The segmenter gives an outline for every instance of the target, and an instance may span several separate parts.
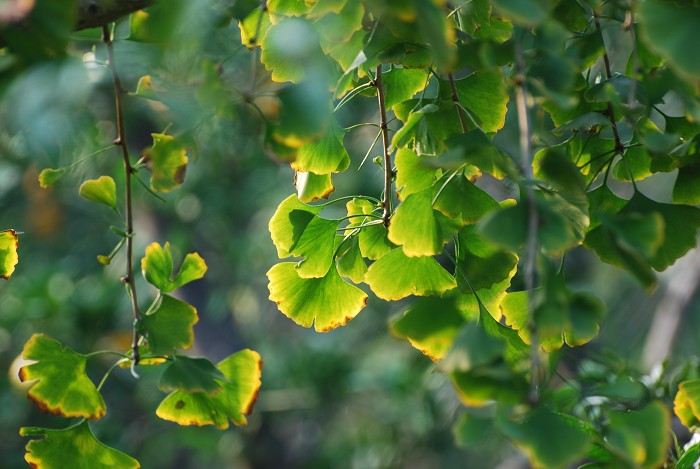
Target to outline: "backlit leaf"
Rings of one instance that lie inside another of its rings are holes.
[[[439,183],[435,185],[440,186],[440,191],[435,202],[435,209],[454,220],[460,224],[465,225],[477,222],[485,215],[490,212],[500,208],[499,204],[487,193],[475,185],[467,179],[467,175],[460,173],[442,185]]]
[[[670,413],[667,407],[660,401],[653,401],[641,409],[624,411],[611,411],[608,415],[611,429],[621,433],[631,433],[632,437],[644,446],[644,458],[636,463],[638,467],[647,468],[660,467],[666,459],[666,454],[671,442],[670,425]]]
[[[9,279],[13,273],[18,262],[18,257],[17,250],[19,245],[17,233],[13,230],[0,231],[0,278]]]
[[[397,169],[396,182],[397,192],[401,200],[411,194],[428,188],[432,186],[435,180],[437,170],[425,164],[425,157],[418,156],[415,152],[406,148],[401,148],[396,152],[395,159],[395,164]]]
[[[461,271],[457,278],[462,290],[466,291],[469,286],[463,285],[462,272],[469,280],[469,285],[476,290],[488,288],[508,278],[512,270],[517,266],[518,258],[514,253],[504,250],[490,242],[480,234],[474,226],[466,226],[458,234],[458,246],[456,254],[457,263]]]
[[[85,370],[87,358],[43,334],[34,334],[25,344],[22,355],[24,359],[35,361],[35,363],[23,366],[18,373],[22,382],[34,381],[29,389],[28,396],[43,411],[68,417],[82,417],[94,419],[98,419],[105,415],[106,409],[105,402],[93,383],[86,374]]]
[[[347,242],[347,246],[338,253],[337,260],[337,265],[338,273],[342,276],[347,277],[355,283],[359,283],[363,282],[367,269],[365,262],[361,254],[358,236],[354,236]]]
[[[20,436],[34,436],[42,438],[34,439],[27,444],[25,458],[28,464],[37,469],[62,469],[69,467],[76,469],[110,468],[129,469],[137,469],[141,467],[138,461],[123,453],[107,446],[98,441],[93,434],[87,421],[83,421],[73,426],[60,430],[32,427],[24,427],[20,429]]]
[[[297,172],[295,175],[295,185],[297,189],[297,195],[299,200],[303,202],[311,202],[323,198],[327,198],[335,189],[335,188],[332,182],[331,174],[318,175],[313,173],[305,172]]]
[[[212,396],[204,392],[196,392],[190,393],[180,390],[175,391],[167,396],[157,408],[156,413],[160,418],[178,423],[180,425],[213,425],[219,429],[226,429],[229,425],[229,418],[235,426],[247,425],[246,416],[252,412],[261,383],[262,360],[257,352],[245,349],[230,356],[220,362],[217,367],[227,381],[221,383],[222,389]]]
[[[141,261],[142,272],[145,279],[150,283],[163,292],[170,292],[186,284],[203,277],[207,270],[207,266],[205,262],[198,253],[189,253],[185,257],[178,273],[173,278],[173,264],[170,244],[166,242],[163,248],[157,243],[152,243],[146,248],[145,256]]]
[[[198,392],[202,392],[212,395],[221,389],[220,381],[226,381],[226,378],[221,371],[212,364],[208,359],[201,357],[191,357],[179,355],[174,355],[171,362],[164,371],[161,377],[158,387],[164,392],[168,392],[178,390],[183,390],[190,393]]]
[[[456,280],[432,257],[407,257],[401,248],[392,251],[385,255],[370,266],[364,280],[378,297],[388,301],[401,299],[410,295],[423,296],[439,295],[456,287]]]
[[[309,224],[322,209],[322,207],[309,205],[300,202],[296,195],[290,195],[280,204],[270,220],[268,227],[279,258],[283,258],[291,256],[291,252],[299,240]]]
[[[280,311],[295,322],[304,327],[310,327],[314,325],[316,331],[325,332],[344,325],[358,314],[361,309],[366,305],[367,295],[358,288],[343,281],[333,265],[322,278],[301,278],[293,263],[279,263],[271,268],[267,273],[269,281],[270,300],[277,303]]]
[[[140,318],[148,341],[149,350],[156,354],[171,354],[177,349],[188,349],[194,344],[194,334],[193,327],[198,321],[197,311],[194,307],[182,301],[167,295],[163,295],[160,304],[155,311]]]
[[[325,175],[330,173],[341,172],[348,168],[350,162],[350,158],[342,142],[344,134],[344,130],[334,121],[328,128],[325,134],[319,141],[302,145],[299,149],[295,161],[291,163],[292,168],[301,172],[311,172],[318,175]]]
[[[50,168],[46,168],[39,173],[38,180],[41,188],[47,188],[56,182],[60,178],[62,177],[66,170],[63,168],[54,169]]]
[[[411,345],[435,361],[440,361],[451,347],[465,320],[463,316],[456,307],[454,299],[434,297],[428,297],[417,300],[401,315],[392,320],[390,327],[393,334],[401,338],[407,339]]]
[[[181,186],[184,181],[188,160],[186,153],[186,149],[183,144],[171,135],[163,134],[151,134],[153,138],[153,146],[144,152],[144,157],[148,168],[151,172],[150,186],[153,191],[160,192],[169,192]]]
[[[385,96],[385,105],[387,109],[391,109],[394,105],[412,98],[415,94],[424,89],[428,82],[426,73],[422,70],[417,69],[397,68],[392,68],[391,70],[383,74],[382,80],[386,89]]]
[[[81,196],[88,200],[106,205],[113,209],[116,209],[116,183],[110,176],[100,176],[98,179],[88,180],[82,183],[79,189],[79,192]]]
[[[679,384],[677,393],[674,400],[674,412],[679,418],[682,423],[693,432],[700,424],[700,380],[695,379],[682,382]]]
[[[499,70],[495,71],[485,70],[475,72],[464,78],[455,81],[457,92],[461,105],[474,115],[475,119],[483,132],[489,133],[498,131],[504,126],[507,107],[509,98],[508,89],[505,83],[503,73]],[[449,91],[449,85],[444,89]]]

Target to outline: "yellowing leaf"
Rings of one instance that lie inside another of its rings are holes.
[[[97,179],[84,181],[79,189],[80,195],[88,200],[106,205],[116,210],[116,183],[110,176],[101,176]]]
[[[193,327],[198,321],[197,311],[193,306],[167,295],[163,295],[160,305],[155,311],[141,318],[148,341],[149,350],[156,354],[170,354],[176,349],[188,349],[194,344],[194,334]]]
[[[347,169],[350,163],[350,158],[342,143],[344,134],[344,131],[334,120],[322,138],[316,142],[306,143],[299,148],[296,159],[291,165],[296,171],[307,172],[311,172],[318,175],[325,175],[331,173],[341,172]]]
[[[339,276],[335,266],[331,267],[324,277],[318,278],[301,278],[293,263],[281,263],[272,267],[267,273],[269,281],[270,300],[276,302],[280,311],[295,322],[304,327],[310,327],[314,323],[316,331],[325,332],[344,325],[358,314],[361,309],[366,305],[367,295],[358,288],[347,283]]]
[[[679,384],[677,393],[674,400],[674,412],[679,418],[682,423],[693,432],[700,424],[700,379],[683,381]]]
[[[371,265],[365,277],[365,281],[377,296],[388,301],[401,299],[410,295],[423,296],[439,295],[456,287],[456,280],[432,257],[407,257],[401,248],[393,250]]]
[[[487,133],[496,132],[504,126],[508,100],[509,100],[508,88],[505,83],[503,74],[498,68],[497,71],[484,70],[475,72],[468,76],[455,82],[460,103],[472,113],[483,131]]]
[[[189,392],[178,390],[168,395],[157,408],[156,413],[160,418],[178,423],[180,425],[213,425],[220,429],[226,429],[229,425],[229,419],[237,426],[248,424],[246,416],[252,412],[261,383],[262,360],[257,352],[245,349],[230,356],[220,362],[217,367],[227,381],[222,383],[222,389],[212,397],[205,392]]]
[[[312,202],[322,198],[327,198],[335,189],[332,180],[331,174],[318,175],[313,173],[305,172],[297,172],[295,175],[295,185],[297,189],[297,195],[299,200],[303,202]]]
[[[17,249],[19,244],[18,241],[18,236],[14,230],[6,230],[1,232],[0,233],[0,278],[9,279],[14,271],[18,261]]]
[[[61,177],[62,177],[66,170],[63,168],[54,169],[50,168],[46,168],[39,173],[38,180],[41,188],[47,188],[53,184]]]
[[[72,469],[89,469],[102,468],[135,469],[141,468],[138,461],[123,453],[107,446],[98,441],[94,436],[87,421],[83,421],[75,425],[65,429],[58,430],[33,427],[24,427],[20,429],[20,436],[38,436],[43,438],[32,440],[27,444],[25,458],[28,464],[37,469],[64,469],[68,467]]]
[[[152,134],[154,143],[152,147],[144,153],[144,157],[152,174],[150,184],[152,190],[159,192],[169,192],[181,186],[184,181],[188,160],[185,147],[173,136],[164,134]]]
[[[57,341],[42,334],[34,334],[25,344],[22,355],[24,359],[36,361],[19,369],[19,376],[22,382],[35,381],[31,386],[28,392],[28,397],[43,411],[68,417],[82,417],[94,419],[98,419],[105,415],[106,409],[105,402],[93,383],[86,374],[85,369],[87,359],[85,355],[79,354],[67,347],[63,346]]]
[[[164,371],[162,375],[158,386],[162,391],[167,392],[179,390],[183,390],[190,393],[195,392],[203,392],[211,395],[217,392],[221,389],[221,385],[218,381],[226,381],[226,377],[208,359],[201,357],[191,357],[180,355],[174,355],[171,362]]]
[[[170,245],[167,241],[163,247],[154,242],[147,247],[145,253],[145,257],[141,259],[142,274],[147,281],[163,292],[170,292],[186,284],[203,277],[207,270],[207,266],[205,262],[198,253],[190,253],[186,255],[184,260],[177,275],[173,279],[173,263]]]
[[[500,208],[499,204],[487,193],[468,180],[466,174],[460,174],[445,183],[440,192],[435,203],[435,209],[454,220],[462,225],[474,223],[481,219],[485,215]]]

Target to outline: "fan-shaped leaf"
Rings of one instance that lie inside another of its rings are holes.
[[[27,444],[25,458],[28,464],[37,469],[63,469],[69,467],[75,469],[111,468],[128,469],[137,469],[141,467],[138,461],[123,453],[107,446],[98,441],[93,434],[87,421],[83,421],[75,425],[65,429],[58,430],[33,427],[23,427],[20,431],[20,436],[38,436],[43,438],[32,440]]]
[[[207,266],[205,262],[198,253],[190,253],[186,255],[184,260],[177,275],[173,279],[173,263],[170,245],[167,241],[163,248],[157,243],[152,243],[146,248],[145,255],[141,262],[143,276],[150,283],[163,292],[170,292],[186,284],[203,277],[207,270]]]
[[[53,168],[47,168],[42,170],[38,177],[39,185],[43,188],[47,188],[52,185],[60,178],[64,175],[66,171],[65,168],[51,169]]]
[[[0,278],[9,279],[13,273],[18,262],[18,258],[17,249],[19,244],[17,233],[13,230],[6,230],[1,232],[0,233]]]
[[[175,349],[188,349],[194,344],[194,332],[193,327],[198,321],[197,311],[192,305],[164,294],[159,305],[155,311],[141,318],[143,328],[148,340],[149,350],[156,354],[168,354],[173,353]]]
[[[272,267],[267,273],[269,281],[270,300],[276,302],[281,312],[298,324],[304,327],[310,327],[314,323],[316,331],[325,332],[345,324],[350,320],[355,317],[366,304],[367,295],[359,289],[343,281],[333,265],[322,278],[301,278],[293,263],[281,263]]]
[[[700,424],[700,379],[695,379],[682,382],[679,384],[677,393],[674,400],[674,412],[679,418],[682,423],[692,431],[696,429]]]
[[[34,334],[25,344],[22,355],[25,359],[35,361],[35,363],[23,366],[19,372],[19,376],[22,381],[35,381],[31,386],[28,392],[28,397],[41,409],[47,412],[68,417],[82,417],[94,419],[98,419],[105,415],[106,409],[105,402],[93,383],[86,374],[85,370],[87,358],[62,345],[57,341],[42,334]]]
[[[150,186],[153,191],[162,192],[169,192],[181,186],[184,181],[188,160],[186,153],[186,148],[174,136],[163,134],[152,134],[154,145],[144,153],[144,157],[151,172]]]
[[[88,200],[106,205],[116,210],[116,183],[110,176],[100,176],[98,179],[88,180],[82,183],[79,189],[79,192],[81,196]]]
[[[302,202],[312,202],[322,198],[327,198],[335,189],[332,180],[331,174],[318,175],[310,172],[297,172],[295,175],[295,185],[297,189],[298,200]]]
[[[159,389],[165,392],[175,391],[179,389],[190,393],[197,392],[203,392],[209,394],[213,394],[221,389],[221,385],[218,381],[226,381],[226,378],[216,366],[207,359],[202,357],[191,357],[179,355],[174,355],[171,362],[164,371],[159,382]]]
[[[350,163],[350,158],[342,142],[345,131],[334,121],[333,121],[322,138],[316,142],[306,143],[299,148],[295,161],[291,163],[292,168],[301,172],[310,172],[319,175],[325,175],[330,173],[341,172],[347,169]]]
[[[157,408],[156,413],[162,419],[172,421],[182,425],[213,425],[220,429],[226,429],[229,425],[229,419],[237,426],[248,424],[246,416],[252,412],[261,383],[262,360],[257,352],[246,349],[229,356],[216,366],[227,380],[221,384],[222,388],[219,392],[212,396],[204,392],[196,392],[190,393],[180,390],[175,391],[167,396]]]
[[[407,257],[401,248],[393,250],[371,265],[365,277],[365,281],[377,296],[388,301],[401,299],[410,295],[423,296],[439,295],[456,287],[456,281],[433,257]]]
[[[444,214],[462,225],[474,223],[481,219],[485,215],[500,208],[499,204],[487,193],[468,180],[466,174],[458,174],[440,187],[440,191],[435,203],[435,208]]]

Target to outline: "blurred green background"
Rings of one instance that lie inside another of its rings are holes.
[[[133,96],[126,97],[127,135],[134,159],[151,144],[150,134],[165,130],[190,142],[191,152],[185,185],[159,200],[135,185],[136,262],[150,242],[170,242],[177,259],[197,250],[210,266],[206,278],[184,288],[182,294],[200,311],[193,353],[216,361],[244,347],[255,349],[264,357],[263,386],[248,427],[225,430],[181,427],[158,419],[153,412],[163,395],[157,388],[157,371],[142,370],[142,379],[134,380],[127,370],[116,370],[104,388],[108,416],[91,426],[100,440],[137,458],[144,468],[260,467],[309,468],[376,468],[493,467],[504,460],[523,465],[525,460],[508,444],[491,439],[479,450],[462,450],[455,445],[450,429],[460,412],[460,404],[448,381],[428,358],[388,333],[387,319],[401,312],[406,303],[388,304],[371,296],[367,308],[347,326],[322,334],[300,328],[284,317],[268,299],[266,272],[277,260],[266,226],[278,203],[294,191],[292,170],[276,160],[262,144],[263,123],[257,111],[243,101],[242,93],[250,87],[252,53],[242,45],[236,22],[231,20],[229,2],[177,2],[152,12],[147,29],[120,22],[115,29],[116,62],[126,89],[134,92],[139,78],[148,74],[163,100],[155,101]],[[67,420],[40,413],[28,400],[17,375],[22,345],[35,332],[44,332],[80,352],[129,347],[131,320],[128,298],[118,278],[124,273],[122,254],[108,267],[100,266],[95,256],[108,254],[119,239],[108,227],[120,223],[113,214],[78,197],[80,182],[106,173],[123,183],[121,157],[116,146],[73,168],[49,190],[40,189],[36,177],[43,168],[65,166],[112,143],[115,133],[112,84],[99,31],[89,30],[72,34],[66,57],[25,58],[19,65],[13,51],[0,55],[0,228],[20,230],[20,261],[11,280],[0,283],[0,366],[5,371],[0,386],[0,468],[23,468],[24,439],[17,434],[21,426],[65,427]],[[578,248],[567,260],[567,274],[574,286],[594,290],[606,301],[610,314],[599,338],[581,350],[563,352],[574,366],[581,357],[607,349],[637,364],[659,294],[649,299],[628,275],[602,264],[589,252]],[[357,169],[376,133],[362,127],[349,133],[345,141],[352,155],[352,168],[335,179],[335,197],[359,193],[380,194],[382,174],[371,162]],[[377,120],[375,99],[363,98],[351,102],[338,117],[343,125]],[[680,357],[693,353],[700,331],[697,319],[691,319],[676,341]],[[139,275],[138,288],[142,306],[155,294]],[[111,363],[96,360],[88,372],[97,380]],[[259,70],[256,89],[275,90],[263,70]],[[663,199],[667,186],[657,180],[645,189]],[[263,113],[275,113],[274,101],[257,100]],[[504,130],[501,145],[515,147]],[[516,117],[509,110],[506,129]]]

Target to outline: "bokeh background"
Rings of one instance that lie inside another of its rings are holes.
[[[190,142],[190,161],[184,186],[158,200],[137,184],[135,188],[136,262],[150,242],[170,242],[177,259],[196,250],[210,266],[205,278],[182,289],[181,295],[199,310],[194,353],[216,361],[245,347],[259,351],[264,361],[262,390],[248,426],[226,430],[181,427],[158,419],[153,413],[163,395],[157,388],[158,372],[144,369],[138,381],[125,370],[116,370],[103,389],[109,414],[91,427],[102,441],[137,458],[144,468],[407,468],[524,466],[524,460],[510,444],[491,438],[479,449],[461,449],[455,443],[450,428],[461,411],[459,401],[446,379],[428,358],[388,332],[388,319],[402,311],[406,303],[389,304],[371,296],[367,307],[345,327],[323,334],[301,328],[282,315],[268,299],[266,271],[278,260],[266,226],[278,203],[294,191],[293,172],[263,145],[264,126],[260,114],[242,99],[255,73],[255,89],[264,95],[278,89],[241,41],[230,1],[180,1],[154,12],[147,30],[122,20],[115,28],[116,62],[126,90],[134,91],[141,76],[151,75],[154,88],[162,94],[159,102],[129,95],[126,99],[126,131],[133,159],[152,144],[151,133],[165,130]],[[122,254],[105,268],[95,258],[109,253],[119,238],[108,227],[120,224],[114,214],[77,196],[81,181],[107,173],[123,183],[119,148],[109,149],[76,166],[48,190],[38,187],[37,176],[42,169],[63,167],[110,145],[115,133],[112,84],[98,30],[72,33],[66,56],[7,63],[10,54],[0,52],[0,228],[20,230],[20,262],[11,280],[0,282],[0,468],[23,468],[24,439],[17,434],[21,426],[65,427],[67,420],[40,413],[29,401],[17,375],[22,346],[32,333],[43,332],[82,353],[105,348],[128,349],[132,319],[127,295],[119,279],[124,270]],[[605,355],[641,372],[649,371],[642,358],[651,322],[668,281],[694,265],[692,260],[662,275],[662,288],[650,297],[625,273],[601,264],[590,252],[578,248],[567,259],[567,276],[575,287],[593,290],[604,299],[610,313],[597,340],[579,350],[562,352],[573,367],[587,356]],[[383,174],[371,161],[358,168],[375,135],[373,128],[362,127],[349,132],[345,140],[352,158],[351,168],[335,179],[335,197],[359,193],[379,195]],[[696,352],[700,327],[692,300],[674,344],[676,354],[684,359]],[[345,106],[338,118],[343,125],[378,121],[375,99],[360,98]],[[641,189],[659,200],[668,200],[673,174],[652,180]],[[505,130],[499,134],[500,145],[516,153],[515,115],[509,111]],[[276,102],[263,96],[256,102],[264,116],[274,116]],[[139,275],[138,288],[142,306],[155,294]],[[111,363],[92,359],[89,372],[97,380]],[[483,180],[483,187],[504,198],[512,188]]]

